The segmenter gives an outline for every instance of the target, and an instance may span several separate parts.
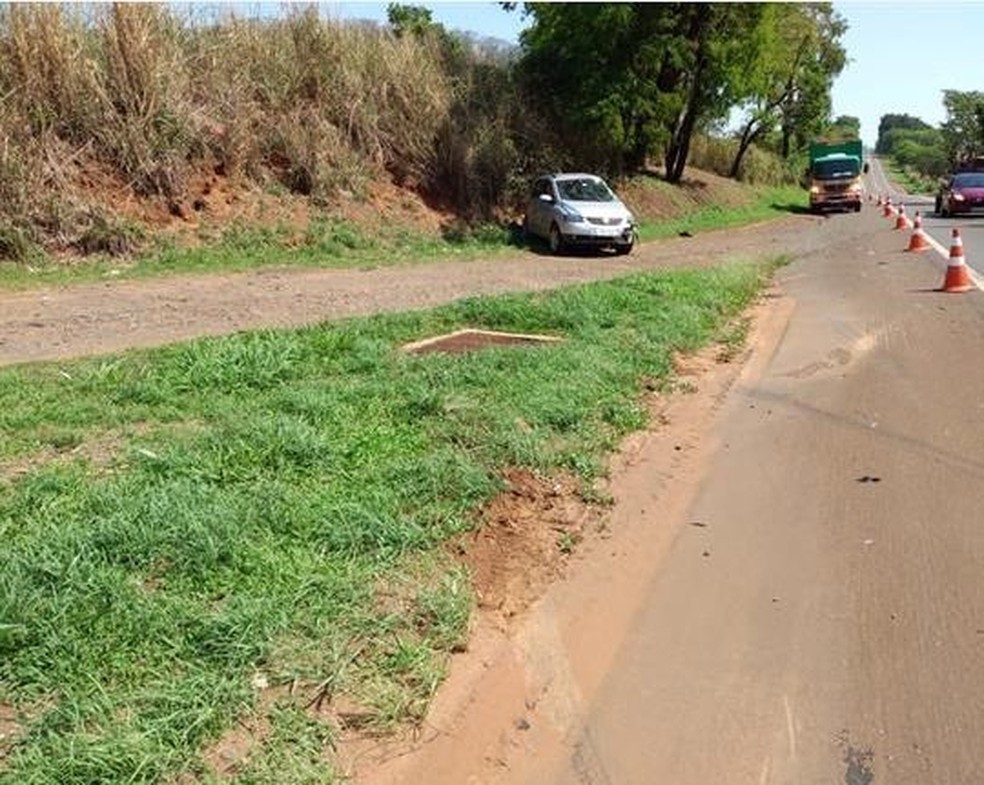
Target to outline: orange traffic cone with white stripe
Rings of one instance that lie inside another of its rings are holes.
[[[901,230],[909,227],[909,222],[907,217],[906,217],[904,204],[900,203],[897,216],[895,227],[896,230]]]
[[[955,227],[952,231],[952,238],[947,269],[943,285],[941,291],[949,293],[956,293],[970,291],[973,286],[964,255],[962,240],[959,229]]]
[[[913,229],[908,246],[906,250],[910,252],[921,252],[931,248],[922,226],[922,220],[921,213],[917,210],[914,218]]]
[[[891,196],[886,197],[884,204],[883,215],[885,217],[891,217],[894,213],[891,201]]]

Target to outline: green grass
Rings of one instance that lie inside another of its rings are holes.
[[[111,278],[143,278],[182,273],[246,271],[263,267],[356,268],[416,264],[445,260],[467,261],[481,256],[517,250],[507,227],[483,226],[465,230],[452,228],[442,236],[432,236],[397,228],[385,229],[370,237],[355,225],[322,215],[314,219],[301,237],[287,226],[256,228],[234,223],[196,247],[180,247],[171,242],[159,241],[130,259],[94,255],[71,265],[37,258],[31,265],[0,263],[0,287],[14,290],[42,286],[96,281]]]
[[[264,267],[361,268],[428,263],[443,260],[467,261],[497,255],[522,252],[522,241],[510,227],[494,225],[452,228],[439,237],[393,228],[371,236],[356,226],[324,215],[315,218],[301,237],[287,226],[256,228],[236,223],[205,239],[200,247],[181,247],[161,241],[130,259],[95,255],[70,265],[38,257],[29,264],[0,263],[0,287],[11,290],[122,278],[143,278],[184,273],[244,271]],[[685,200],[678,201],[679,218],[656,221],[641,217],[640,236],[643,241],[673,236],[682,231],[705,231],[775,218],[798,206],[806,208],[806,194],[801,188],[777,187],[748,189],[754,196],[745,207],[695,206]]]
[[[421,719],[450,652],[462,647],[473,601],[467,576],[446,554],[441,543],[474,525],[476,510],[500,489],[501,470],[513,466],[578,475],[588,497],[618,439],[647,420],[640,398],[643,378],[670,380],[672,355],[721,339],[729,346],[741,338],[734,324],[780,260],[708,270],[639,275],[544,293],[464,300],[437,310],[354,320],[293,331],[262,331],[91,360],[24,366],[0,370],[0,531],[5,553],[0,572],[0,705],[21,715],[16,741],[0,741],[0,781],[30,784],[212,782],[202,752],[239,718],[256,716],[269,728],[236,783],[324,783],[334,781],[324,753],[335,731],[303,710],[308,700],[339,695],[363,709],[365,724],[381,729]],[[465,355],[406,355],[399,344],[463,326],[555,334],[566,340],[534,349],[503,348]],[[260,704],[256,679],[283,690],[281,698]]]
[[[753,223],[776,218],[798,208],[805,210],[808,206],[808,194],[803,188],[792,186],[756,189],[756,198],[743,207],[723,207],[719,205],[709,205],[697,208],[680,217],[656,222],[642,219],[639,231],[640,239],[646,241],[675,236],[684,231],[694,233]]]

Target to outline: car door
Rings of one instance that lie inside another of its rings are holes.
[[[528,213],[530,226],[533,233],[541,237],[546,237],[550,223],[550,204],[544,201],[540,197],[545,194],[552,195],[552,187],[549,178],[540,178],[536,182],[532,191]]]

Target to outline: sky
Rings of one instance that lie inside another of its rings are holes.
[[[848,115],[860,118],[862,140],[871,147],[876,142],[880,118],[886,114],[909,114],[937,127],[947,118],[941,97],[944,89],[984,91],[984,0],[915,1],[909,0],[845,0],[832,4],[850,26],[842,41],[850,62],[832,86],[833,116]],[[406,4],[423,6],[431,10],[433,20],[452,30],[460,30],[515,43],[525,22],[519,9],[508,13],[495,2],[419,2],[403,0]],[[352,2],[331,2],[323,4],[330,16],[347,19],[365,18],[386,21],[386,3]]]

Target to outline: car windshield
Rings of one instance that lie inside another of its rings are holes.
[[[814,174],[820,178],[851,177],[857,176],[859,172],[859,165],[856,158],[842,158],[844,159],[826,160],[819,160],[814,163]]]
[[[561,198],[566,201],[605,202],[614,201],[616,197],[603,181],[591,178],[573,178],[558,181],[557,185]]]
[[[970,173],[968,174],[961,174],[954,177],[953,184],[953,188],[984,188],[984,173]]]

